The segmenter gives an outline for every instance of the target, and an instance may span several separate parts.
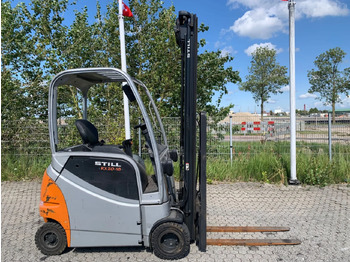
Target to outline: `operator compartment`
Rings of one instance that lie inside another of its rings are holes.
[[[127,195],[133,199],[139,199],[139,194],[158,192],[158,179],[165,185],[163,193],[168,194],[168,187],[173,185],[163,173],[171,173],[172,165],[169,155],[167,142],[158,112],[148,90],[142,82],[133,79],[134,86],[137,90],[137,98],[129,84],[123,86],[117,77],[102,71],[107,69],[101,68],[101,75],[97,71],[89,72],[85,70],[58,79],[52,105],[56,104],[55,108],[51,110],[52,117],[57,119],[52,121],[51,130],[55,152],[53,156],[66,155],[66,158],[58,157],[52,162],[57,162],[76,177],[98,188],[118,195],[117,190],[126,191],[120,195]],[[125,121],[123,93],[127,95],[129,102],[130,137],[126,139],[125,134]],[[96,153],[104,156],[97,158]],[[140,182],[139,189],[136,181]],[[153,135],[149,135],[150,129]]]

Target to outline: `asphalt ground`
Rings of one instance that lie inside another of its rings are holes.
[[[290,227],[290,231],[274,233],[209,233],[207,238],[241,238],[286,239],[300,239],[302,243],[296,246],[264,246],[258,247],[236,246],[208,246],[207,252],[199,252],[195,244],[191,244],[191,251],[189,255],[180,261],[289,261],[338,261],[350,262],[350,187],[346,185],[335,185],[322,188],[306,186],[288,186],[253,183],[239,183],[221,184],[208,185],[208,208],[207,213],[208,225],[233,226],[277,226]],[[47,261],[86,261],[162,261],[146,248],[83,248],[71,249],[62,255],[49,257],[40,253],[35,246],[34,239],[35,232],[43,222],[38,211],[40,191],[40,182],[3,182],[1,186],[1,241],[1,261]]]

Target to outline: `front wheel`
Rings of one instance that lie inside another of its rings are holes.
[[[183,258],[189,254],[190,248],[190,234],[188,229],[185,224],[180,224],[171,222],[167,222],[160,225],[153,231],[151,240],[153,251],[156,256],[162,259],[168,259],[170,260]]]
[[[39,228],[35,236],[35,242],[37,247],[43,254],[48,255],[59,255],[63,253],[67,246],[67,242],[65,230],[58,223],[48,222]]]

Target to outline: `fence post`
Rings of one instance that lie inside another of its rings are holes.
[[[332,158],[332,139],[331,124],[331,114],[332,113],[328,112],[328,136],[329,152],[329,159],[331,162]]]
[[[233,158],[233,154],[232,150],[233,148],[232,137],[232,116],[230,116],[230,153],[231,167],[232,165]]]

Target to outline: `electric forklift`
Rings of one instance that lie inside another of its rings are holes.
[[[66,248],[91,247],[101,247],[142,246],[151,248],[156,256],[163,259],[179,259],[188,255],[191,243],[196,243],[200,251],[206,251],[207,243],[220,245],[229,243],[207,241],[207,230],[212,231],[233,230],[206,226],[206,113],[196,114],[197,44],[197,34],[198,20],[195,14],[180,10],[176,23],[175,31],[177,43],[181,49],[182,81],[180,116],[181,120],[179,152],[170,149],[160,115],[148,89],[142,82],[133,78],[123,71],[115,68],[90,68],[72,69],[61,72],[54,77],[49,88],[49,107],[48,114],[50,145],[52,160],[43,177],[41,189],[40,214],[45,222],[37,231],[35,237],[36,246],[44,255],[58,255],[63,253]],[[118,84],[122,93],[126,94],[132,108],[138,108],[142,122],[134,126],[142,133],[147,151],[146,161],[133,153],[131,139],[124,140],[121,145],[105,142],[99,138],[99,129],[88,120],[88,94],[97,85],[103,86],[109,84]],[[82,101],[82,118],[75,121],[76,131],[83,142],[66,147],[59,138],[59,111],[58,92],[67,87],[73,87],[79,90]],[[175,161],[179,161],[180,171],[180,181],[177,190],[173,177]],[[199,146],[196,138],[197,124],[199,131]],[[147,172],[146,164],[151,166],[152,173]]]
[[[201,168],[196,169],[196,91],[197,23],[197,17],[187,12],[180,12],[176,32],[177,40],[182,49],[183,90],[182,96],[180,157],[177,151],[169,149],[164,128],[158,111],[147,87],[121,70],[113,68],[90,68],[66,70],[56,75],[50,84],[48,117],[49,121],[50,146],[52,154],[52,160],[43,177],[41,191],[40,214],[46,222],[38,230],[35,237],[36,246],[46,255],[59,255],[68,247],[144,246],[152,248],[156,256],[165,259],[178,259],[186,256],[190,250],[190,244],[196,240],[202,251],[206,249],[205,230],[205,205],[201,205],[206,199],[196,189],[197,171],[203,175],[201,186],[205,191],[205,149],[201,149]],[[122,89],[131,103],[138,106],[142,115],[143,122],[134,128],[140,128],[146,143],[149,159],[154,169],[153,177],[148,175],[142,159],[136,157],[132,152],[130,139],[123,141],[122,145],[107,144],[100,140],[98,129],[88,119],[88,92],[96,84],[107,84],[117,82],[124,83]],[[83,119],[76,120],[75,124],[83,143],[61,149],[58,137],[58,89],[73,86],[79,90],[83,99]],[[173,174],[173,164],[179,157],[181,176],[180,188],[176,192]],[[205,114],[202,114],[202,126],[205,127]],[[157,139],[155,132],[159,132],[163,139]],[[203,131],[202,138],[205,142]]]

